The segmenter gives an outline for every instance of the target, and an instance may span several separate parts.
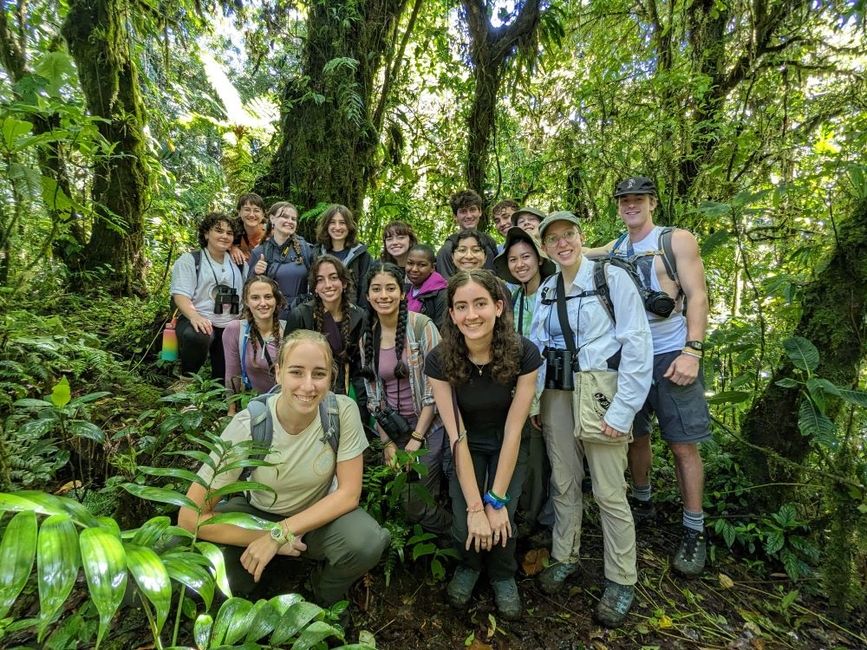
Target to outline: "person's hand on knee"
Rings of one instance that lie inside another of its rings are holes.
[[[291,543],[287,543],[280,547],[277,553],[278,555],[296,557],[300,556],[303,552],[307,550],[307,545],[302,540],[302,536],[298,536],[293,539]]]
[[[268,533],[261,536],[249,544],[241,557],[241,565],[253,576],[254,582],[258,583],[264,569],[278,552],[282,548]]]

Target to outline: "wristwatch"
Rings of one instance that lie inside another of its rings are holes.
[[[282,525],[278,523],[273,526],[270,531],[271,539],[277,543],[281,547],[286,544],[294,541],[295,537],[294,533],[290,532],[284,530]]]
[[[698,340],[691,340],[685,342],[685,347],[690,348],[699,352],[702,352],[704,348],[703,342]]]

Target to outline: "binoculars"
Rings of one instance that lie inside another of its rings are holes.
[[[214,309],[214,314],[220,315],[224,313],[224,306],[228,305],[230,314],[234,315],[239,314],[240,308],[240,299],[236,289],[223,284],[216,285],[216,291]]]
[[[546,348],[544,352],[546,366],[545,389],[567,390],[570,391],[575,389],[574,380],[574,373],[580,370],[577,353],[573,355],[572,351],[559,349]]]

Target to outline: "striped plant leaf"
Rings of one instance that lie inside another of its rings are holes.
[[[113,617],[123,599],[127,584],[126,555],[122,544],[118,537],[106,528],[86,528],[80,535],[79,540],[82,562],[91,598],[99,614],[99,627],[96,646],[98,648]]]
[[[32,570],[36,550],[37,532],[36,514],[32,511],[22,511],[13,516],[7,526],[0,547],[0,619],[4,618],[22,590]]]

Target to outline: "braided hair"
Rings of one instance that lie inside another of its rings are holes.
[[[255,358],[257,351],[258,340],[262,336],[258,330],[253,313],[247,303],[249,293],[253,284],[258,283],[267,284],[271,289],[276,302],[274,311],[272,315],[272,335],[275,339],[277,348],[279,349],[281,336],[279,320],[279,314],[287,304],[286,300],[275,281],[266,275],[253,275],[245,282],[242,292],[242,301],[243,305],[240,318],[249,322],[251,335],[250,340]]]
[[[294,204],[284,201],[273,203],[268,212],[268,217],[265,235],[266,240],[273,234],[273,223],[270,218],[278,215],[285,210],[295,211],[296,221],[298,217],[298,209]],[[304,264],[300,239],[296,231],[287,240],[284,244],[283,249],[287,245],[291,245],[296,254],[295,263],[299,265]]]
[[[375,276],[379,274],[386,274],[392,276],[401,290],[402,297],[399,303],[398,319],[395,334],[395,353],[396,359],[395,378],[402,379],[409,377],[409,368],[402,358],[406,340],[406,333],[408,317],[408,310],[403,288],[405,280],[404,272],[395,264],[388,262],[374,262],[367,273],[365,286],[369,287]],[[378,315],[373,308],[369,306],[371,316],[368,320],[366,330],[363,336],[363,343],[365,355],[365,365],[361,370],[362,375],[370,380],[374,380],[376,376],[376,364],[373,356],[379,354],[379,346],[381,338],[381,327]]]
[[[313,315],[315,331],[324,332],[324,322],[326,310],[323,301],[316,290],[317,278],[323,265],[332,264],[343,288],[341,293],[339,330],[343,343],[343,348],[337,360],[340,365],[348,360],[351,345],[350,340],[350,317],[349,313],[351,300],[352,283],[346,268],[339,259],[329,254],[325,254],[316,259],[311,266],[308,277],[308,285],[313,288]]]

